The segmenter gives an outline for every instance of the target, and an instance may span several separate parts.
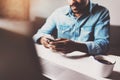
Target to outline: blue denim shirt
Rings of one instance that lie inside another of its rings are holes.
[[[106,53],[109,47],[109,22],[110,24],[109,11],[107,9],[97,4],[91,3],[90,1],[88,11],[86,11],[86,13],[79,18],[76,18],[73,14],[70,7],[71,6],[67,6],[60,8],[53,12],[53,14],[49,17],[48,18],[46,22],[42,27],[42,28],[38,30],[38,32],[33,36],[33,40],[34,39],[36,43],[38,39],[42,36],[47,35],[51,35],[53,31],[53,30],[57,29],[57,37],[60,38],[66,38],[77,42],[84,43],[87,45],[88,50],[89,54],[102,54]]]

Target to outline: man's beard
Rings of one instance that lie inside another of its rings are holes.
[[[71,5],[70,6],[73,12],[74,13],[78,13],[83,12],[86,5],[85,2],[81,2],[81,3],[76,2]]]

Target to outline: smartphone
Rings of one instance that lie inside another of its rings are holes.
[[[47,37],[47,42],[54,42],[56,40],[48,38]]]

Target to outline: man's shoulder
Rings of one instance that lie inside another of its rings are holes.
[[[68,12],[69,12],[70,8],[69,6],[64,6],[62,7],[61,7],[55,10],[55,13],[64,14]]]
[[[93,3],[92,4],[92,8],[93,6],[92,11],[93,13],[98,12],[102,12],[106,11],[109,12],[109,10],[104,6],[99,4]]]

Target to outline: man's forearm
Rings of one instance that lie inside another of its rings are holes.
[[[86,45],[87,44],[81,43],[76,43],[76,51],[80,51],[83,52],[88,53],[88,49]]]

